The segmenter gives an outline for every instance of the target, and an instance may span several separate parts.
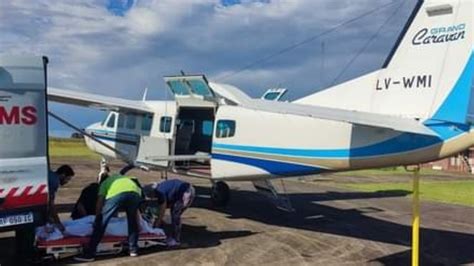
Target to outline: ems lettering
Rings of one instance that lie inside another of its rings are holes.
[[[423,89],[432,87],[432,75],[416,75],[414,76],[405,76],[398,79],[396,78],[388,78],[378,79],[376,83],[376,90],[381,91],[393,89]]]
[[[34,125],[37,121],[37,109],[33,106],[28,106],[24,107],[16,106],[9,108],[2,106],[0,106],[0,125],[20,125],[18,124],[27,125]]]

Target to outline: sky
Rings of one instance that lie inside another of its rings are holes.
[[[53,87],[94,93],[130,99],[141,99],[145,87],[149,88],[149,99],[165,99],[169,94],[161,77],[168,75],[175,75],[183,71],[189,74],[205,74],[210,80],[235,85],[253,97],[259,97],[266,89],[274,87],[284,87],[289,89],[288,100],[296,99],[380,68],[390,51],[416,3],[416,0],[140,0],[69,0],[65,1],[43,0],[11,0],[0,2],[0,55],[47,55],[50,61],[48,68],[48,84]],[[57,104],[50,104],[52,111],[60,114],[80,127],[84,127],[103,118],[104,112]],[[67,128],[51,120],[50,129],[54,132],[62,132]]]

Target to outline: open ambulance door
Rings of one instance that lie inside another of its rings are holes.
[[[48,200],[48,148],[47,144],[48,138],[46,92],[46,74],[47,58],[43,57],[1,56],[0,61],[0,191],[0,230],[22,229],[41,222],[45,217]]]

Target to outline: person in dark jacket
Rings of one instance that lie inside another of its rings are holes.
[[[95,183],[91,183],[81,191],[81,194],[75,204],[72,212],[71,213],[71,219],[75,220],[91,215],[96,215],[96,207],[97,203],[100,184],[108,177],[110,173],[110,169],[106,164],[101,165],[101,170]],[[119,173],[123,175],[127,172],[123,171],[125,168]]]
[[[98,197],[99,187],[100,185],[97,183],[90,183],[87,187],[83,189],[79,198],[75,204],[73,210],[70,217],[74,220],[80,219],[86,216],[92,215],[96,215],[96,205]]]
[[[65,229],[59,217],[56,207],[55,202],[56,198],[56,194],[60,186],[66,185],[72,178],[75,174],[72,168],[68,165],[62,165],[55,171],[49,170],[48,175],[48,185],[49,203],[49,207],[48,218],[50,222],[54,224],[62,231],[66,230]]]

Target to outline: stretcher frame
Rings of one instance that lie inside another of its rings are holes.
[[[82,253],[85,246],[89,243],[90,237],[66,237],[62,239],[49,241],[39,240],[36,243],[36,247],[41,251],[45,251],[45,258],[51,257],[57,260],[73,256]],[[128,237],[124,236],[104,236],[99,244],[97,248],[97,255],[115,255],[120,253],[128,247]],[[140,234],[139,237],[138,244],[139,248],[147,248],[157,246],[166,246],[166,235],[148,234]]]

